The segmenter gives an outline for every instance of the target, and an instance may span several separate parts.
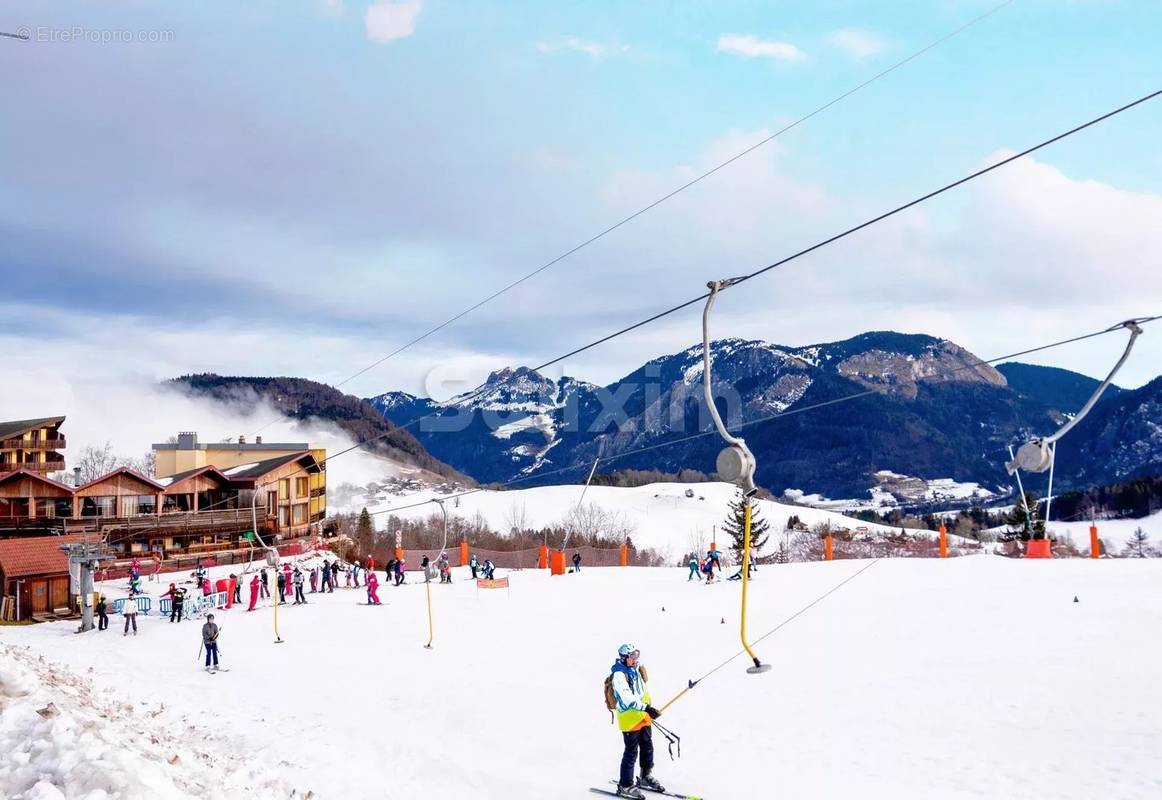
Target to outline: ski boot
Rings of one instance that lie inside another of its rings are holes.
[[[618,785],[616,791],[616,797],[632,798],[635,800],[644,800],[645,796],[638,787],[633,785],[629,786],[624,786]]]
[[[663,793],[666,791],[665,787],[658,782],[651,774],[644,774],[638,778],[638,786],[644,789],[658,793]]]

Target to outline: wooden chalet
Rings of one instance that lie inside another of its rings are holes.
[[[65,449],[66,443],[59,430],[66,417],[60,416],[45,418],[0,422],[0,473],[23,469],[43,475],[64,470],[64,457],[59,451]]]
[[[165,486],[127,467],[119,467],[113,471],[75,489],[73,493],[73,506],[70,517],[126,517],[142,515],[157,515],[162,507]]]
[[[63,527],[63,520],[73,517],[74,510],[73,487],[50,479],[38,472],[22,468],[13,471],[0,473],[0,536],[6,531],[29,533],[40,533],[59,532]]]
[[[39,536],[0,540],[0,593],[5,599],[3,606],[9,613],[9,619],[23,620],[56,612],[76,612],[76,599],[70,591],[69,564],[67,555],[61,550],[61,546],[81,541],[81,536]]]

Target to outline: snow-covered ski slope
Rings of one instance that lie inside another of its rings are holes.
[[[722,525],[729,515],[729,502],[736,497],[737,490],[731,483],[659,483],[630,488],[590,486],[583,496],[581,485],[557,485],[505,491],[479,491],[459,498],[458,505],[448,504],[450,513],[471,519],[479,511],[494,530],[508,531],[514,514],[524,513],[525,527],[536,529],[559,524],[579,502],[598,507],[632,526],[632,540],[639,549],[652,548],[669,558],[677,559],[687,552],[707,549],[717,525],[719,533],[718,547],[725,550],[729,543],[721,533]],[[771,532],[781,532],[789,516],[796,515],[808,526],[827,521],[835,528],[867,527],[870,532],[891,532],[898,529],[863,522],[837,512],[763,500],[756,502],[758,513],[771,524]],[[379,512],[377,525],[382,528],[385,517],[393,513],[406,519],[440,513],[435,504],[395,512],[391,509],[446,496],[435,490],[426,490],[367,504],[368,511]],[[778,538],[772,535],[766,552],[774,552]],[[357,498],[347,510],[358,512],[363,505]]]
[[[111,760],[74,721],[75,695],[50,691],[63,716],[37,723],[21,700],[0,692],[0,797],[59,798],[48,789],[30,790],[29,762],[59,787],[69,775],[126,774],[121,793],[98,794],[98,778],[75,781],[63,796],[141,798],[270,796],[272,771],[282,782],[323,800],[371,798],[584,798],[615,774],[622,742],[598,697],[618,643],[631,640],[641,649],[658,705],[738,651],[738,583],[689,584],[682,568],[606,568],[552,578],[542,571],[509,572],[511,591],[478,592],[459,568],[452,586],[431,585],[436,640],[429,651],[424,586],[381,587],[382,607],[359,606],[364,591],[340,589],[280,612],[282,644],[273,644],[271,608],[219,612],[223,662],[232,672],[208,676],[197,661],[198,625],[142,618],[138,637],[122,638],[117,617],[108,632],[75,635],[72,622],[1,628],[0,686],[9,686],[14,663],[45,656],[79,674],[101,698],[130,705],[149,723],[97,718],[98,731],[134,731],[123,747],[164,776],[170,750],[203,765],[216,758],[224,767],[221,781],[194,793],[187,772],[171,789],[147,791],[126,775],[132,760]],[[881,560],[755,647],[773,671],[752,677],[739,657],[701,682],[662,718],[682,739],[682,759],[672,762],[659,745],[657,775],[674,788],[711,798],[887,798],[1126,799],[1162,797],[1162,687],[1152,667],[1162,655],[1162,560],[1019,560],[978,556],[947,560]],[[749,628],[755,640],[871,562],[844,561],[765,566],[752,586]],[[249,756],[253,776],[240,775],[228,754]],[[159,729],[172,735],[153,744],[149,734]],[[47,747],[52,770],[34,754]]]

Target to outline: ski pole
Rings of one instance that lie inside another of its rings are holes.
[[[668,748],[671,760],[675,759],[674,752],[675,744],[677,747],[677,757],[681,758],[680,741],[680,736],[660,725],[654,720],[651,724],[668,740]]]

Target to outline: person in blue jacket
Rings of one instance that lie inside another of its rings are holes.
[[[665,788],[652,776],[654,758],[651,727],[653,720],[660,716],[660,712],[652,705],[644,668],[640,664],[640,652],[633,644],[627,643],[618,647],[618,658],[611,667],[612,680],[611,686],[616,705],[618,726],[623,735],[624,749],[620,767],[617,796],[643,799],[639,786],[655,792],[664,792]],[[635,786],[634,780],[634,761],[640,762],[641,774]]]

